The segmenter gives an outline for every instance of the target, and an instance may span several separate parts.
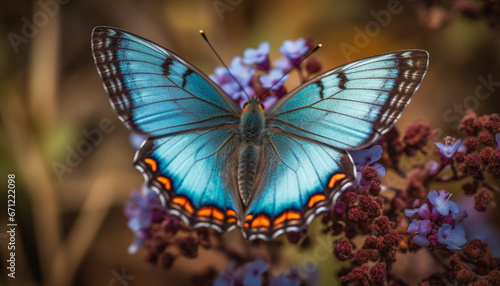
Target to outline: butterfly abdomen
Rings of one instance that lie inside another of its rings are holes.
[[[247,145],[242,151],[240,155],[240,159],[238,169],[238,179],[239,189],[243,204],[247,205],[249,200],[251,197],[257,169],[258,156],[259,152],[259,147],[257,146]]]

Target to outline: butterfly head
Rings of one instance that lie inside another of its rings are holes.
[[[264,106],[259,100],[257,97],[251,97],[249,101],[244,104],[243,109],[243,113],[251,112],[252,113],[257,112],[264,113]]]

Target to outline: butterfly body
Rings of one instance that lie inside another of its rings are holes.
[[[346,150],[368,147],[393,126],[419,86],[427,70],[428,53],[420,50],[406,50],[370,57],[333,69],[310,80],[283,97],[268,110],[264,110],[260,101],[253,97],[242,109],[216,84],[196,68],[172,52],[138,36],[111,27],[96,27],[92,34],[92,49],[95,62],[113,108],[122,122],[133,131],[148,137],[135,156],[134,164],[144,175],[148,185],[160,194],[165,207],[169,212],[179,216],[191,227],[211,227],[219,231],[228,231],[239,226],[247,239],[272,239],[285,232],[303,230],[318,213],[329,210],[336,199],[355,179],[355,167]]]
[[[244,206],[247,206],[250,199],[251,198],[259,161],[260,153],[263,141],[263,137],[265,130],[265,119],[264,110],[261,103],[256,98],[252,98],[245,106],[242,113],[239,129],[240,141],[240,153],[238,167],[238,180],[239,192]]]

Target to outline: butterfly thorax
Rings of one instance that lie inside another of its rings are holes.
[[[257,170],[257,166],[260,150],[262,143],[262,138],[265,127],[265,119],[263,107],[259,101],[255,99],[251,99],[245,106],[242,114],[239,128],[241,141],[241,147],[238,170],[238,179],[239,191],[244,205],[247,205],[252,196],[252,192]]]

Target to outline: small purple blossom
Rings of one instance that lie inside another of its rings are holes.
[[[461,147],[462,146],[462,150],[465,146],[461,145],[461,140],[456,140],[453,138],[448,136],[444,139],[444,143],[439,142],[435,142],[436,147],[440,150],[439,155],[441,163],[439,167],[435,172],[435,174],[439,173],[441,171],[447,166],[453,163],[453,158],[455,154]]]
[[[448,158],[452,158],[460,146],[461,141],[460,139],[456,141],[453,144],[447,143],[444,144],[439,142],[435,142],[435,144],[440,150],[440,154],[445,157]]]
[[[134,149],[138,150],[142,145],[148,138],[142,135],[135,133],[131,133],[129,137],[129,139],[130,143]]]
[[[291,62],[288,58],[284,57],[274,61],[274,64],[275,68],[282,70],[284,72],[288,72],[291,68],[292,70],[293,66]]]
[[[262,285],[262,279],[261,275],[268,270],[269,266],[263,259],[258,259],[250,263],[245,264],[242,268],[235,269],[235,262],[230,262],[225,270],[215,278],[214,283],[215,286],[227,286],[242,285],[246,286],[257,285]]]
[[[221,86],[230,82],[233,80],[227,69],[224,67],[216,67],[214,71],[214,74],[209,75],[209,76],[217,85]]]
[[[467,239],[465,237],[465,231],[462,226],[457,224],[453,230],[452,226],[448,224],[443,224],[438,231],[437,237],[439,242],[446,245],[447,249],[460,250],[463,245],[467,243]]]
[[[262,42],[257,49],[249,48],[244,51],[244,54],[243,63],[250,65],[254,64],[260,69],[268,71],[270,67],[269,57],[268,55],[270,51],[270,47],[269,42]]]
[[[277,96],[271,95],[272,96],[268,96],[263,100],[262,104],[264,105],[264,109],[267,110],[273,105],[277,102],[278,98]]]
[[[279,69],[273,69],[268,73],[270,74],[260,76],[260,81],[263,87],[267,89],[275,90],[279,89],[288,78],[288,75],[284,75],[283,71]]]
[[[282,274],[278,276],[274,276],[270,275],[269,284],[271,286],[299,286],[301,281],[299,277],[299,275],[298,270],[294,267],[292,267],[290,271],[286,273],[282,273]],[[317,285],[315,284],[307,284],[310,285]]]
[[[431,219],[431,211],[428,204],[424,203],[419,208],[411,209],[405,209],[404,212],[407,217],[411,217],[412,216],[416,213],[418,213],[419,216],[424,219]]]
[[[413,219],[412,223],[409,226],[407,232],[410,233],[416,232],[418,233],[413,239],[416,244],[420,246],[425,246],[423,247],[429,246],[430,243],[427,237],[430,233],[432,230],[432,225],[431,221],[427,220],[418,221],[417,219]]]
[[[289,59],[293,62],[295,62],[301,58],[309,49],[304,38],[300,38],[296,41],[294,41],[288,40],[284,41],[280,48],[280,53],[287,57]]]
[[[500,133],[497,133],[495,136],[495,137],[497,144],[497,148],[496,146],[495,150],[499,150],[500,148]]]
[[[428,195],[428,198],[430,202],[434,205],[436,211],[443,216],[447,216],[451,210],[452,213],[458,213],[459,209],[455,202],[449,200],[450,196],[450,193],[444,190],[440,190],[439,193],[434,190],[431,190]]]
[[[381,159],[383,150],[380,145],[373,145],[370,149],[366,149],[356,150],[349,151],[349,153],[353,159],[353,160],[356,165],[357,176],[358,180],[361,178],[361,172],[364,167],[369,166],[373,167],[377,172],[380,178],[381,177],[385,176],[386,171],[384,167],[380,164],[376,163],[375,162]]]
[[[262,75],[259,79],[261,83],[263,88],[270,89],[271,89],[276,96],[280,97],[286,94],[286,90],[283,84],[288,78],[288,75],[284,75],[283,71],[279,69],[273,69],[266,75]]]
[[[251,87],[251,83],[256,69],[248,67],[242,64],[242,59],[239,55],[233,58],[229,67],[229,71],[223,71],[219,68],[215,68],[215,74],[209,77],[226,92],[232,99],[241,104],[244,104],[249,96],[255,95],[255,90]],[[229,74],[229,72],[233,74],[234,78]]]
[[[131,196],[132,202],[125,205],[124,210],[125,215],[129,218],[128,226],[135,234],[135,239],[133,243],[129,248],[129,253],[135,253],[142,244],[143,239],[148,238],[148,229],[153,221],[156,221],[162,214],[162,208],[160,199],[158,195],[155,191],[144,186],[141,191],[141,193],[134,191]]]

